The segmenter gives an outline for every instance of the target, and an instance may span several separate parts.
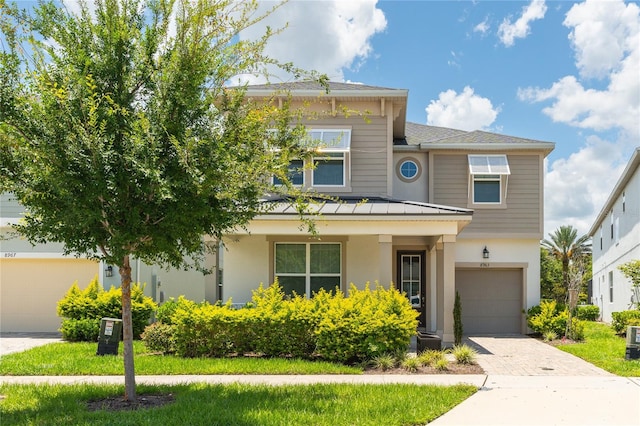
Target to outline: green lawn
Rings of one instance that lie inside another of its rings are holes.
[[[237,384],[229,385],[214,385],[194,384],[177,386],[138,386],[138,393],[171,393],[176,398],[173,403],[158,408],[121,412],[99,411],[90,412],[86,405],[87,401],[123,394],[123,386],[73,385],[0,385],[0,392],[5,398],[0,400],[0,417],[2,425],[182,425],[315,425],[319,426],[356,425],[406,425],[425,424],[445,413],[474,393],[477,388],[467,385],[445,387],[398,384],[375,385],[320,384],[314,385],[262,386]]]
[[[559,349],[577,356],[605,370],[617,375],[625,377],[640,377],[640,360],[625,360],[625,356],[626,342],[624,338],[617,336],[609,326],[603,323],[591,322],[587,322],[585,329],[585,341],[581,343],[557,346]]]
[[[144,375],[235,374],[361,374],[363,369],[334,363],[293,359],[239,357],[235,358],[192,358],[188,359],[175,356],[150,354],[141,341],[135,341],[134,346],[136,374]],[[75,343],[63,342],[49,344],[18,353],[11,354],[0,357],[0,375],[124,375],[122,344],[119,356],[96,356],[97,343]]]

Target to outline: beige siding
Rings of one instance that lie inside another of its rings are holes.
[[[506,202],[507,208],[494,209],[490,208],[474,208],[473,221],[463,231],[461,235],[479,233],[502,234],[524,234],[541,233],[542,201],[541,156],[535,153],[527,154],[507,154],[511,173],[508,177]],[[447,154],[445,155],[434,155],[433,185],[434,203],[462,207],[474,207],[468,203],[469,182],[467,154]]]
[[[390,147],[391,143],[387,141],[387,118],[378,116],[363,117],[354,115],[346,118],[340,116],[323,118],[308,122],[308,126],[319,128],[335,126],[348,126],[352,128],[351,151],[351,194],[369,196],[387,194],[387,151]],[[323,191],[330,195],[331,191]],[[345,195],[343,191],[340,195]]]

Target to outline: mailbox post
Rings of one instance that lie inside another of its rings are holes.
[[[114,318],[101,318],[100,329],[98,344],[97,355],[118,355],[118,351],[122,328],[122,320]]]

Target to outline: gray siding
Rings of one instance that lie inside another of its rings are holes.
[[[466,233],[499,233],[519,234],[542,233],[541,225],[542,209],[541,165],[542,157],[536,154],[507,154],[511,174],[508,178],[507,187],[506,209],[476,208],[474,212],[472,222],[462,232],[462,236]],[[468,204],[469,182],[467,154],[450,154],[448,155],[434,155],[434,162],[433,181],[434,203],[462,207],[474,207]]]
[[[18,203],[14,196],[10,193],[2,193],[0,196],[0,218],[21,218],[24,211],[24,207]]]

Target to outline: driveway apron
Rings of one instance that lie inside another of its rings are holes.
[[[616,376],[592,365],[579,358],[532,338],[520,335],[503,336],[480,336],[466,338],[464,342],[473,347],[479,352],[478,361],[487,374],[487,379],[478,392],[430,424],[437,426],[452,425],[609,425],[640,425],[640,380]]]

